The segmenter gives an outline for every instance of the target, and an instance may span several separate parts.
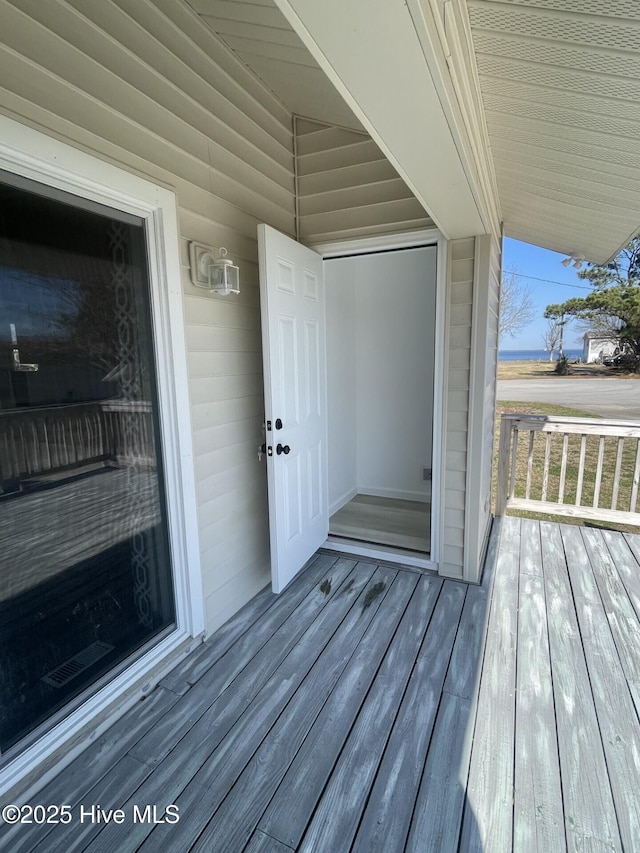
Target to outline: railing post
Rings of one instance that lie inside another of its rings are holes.
[[[497,487],[496,510],[496,515],[502,517],[505,513],[508,499],[509,489],[511,438],[513,427],[513,422],[502,414],[501,421],[499,443]]]

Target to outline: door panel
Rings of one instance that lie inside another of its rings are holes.
[[[267,466],[271,544],[272,585],[275,592],[281,591],[326,539],[328,531],[325,308],[322,258],[316,253],[266,225],[260,225],[258,229],[260,260],[260,282],[265,383],[266,422],[272,426],[266,437],[268,447]],[[283,424],[276,428],[278,418]]]

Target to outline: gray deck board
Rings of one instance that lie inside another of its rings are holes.
[[[638,716],[640,717],[640,624],[619,573],[607,547],[601,531],[585,530],[582,535],[588,551],[598,589],[611,632]]]
[[[304,595],[308,585],[326,573],[331,574],[331,568],[336,562],[335,557],[324,554],[317,554],[309,562],[304,572],[304,578],[301,574],[290,584],[288,597],[284,601],[271,591],[270,585],[265,587],[252,599],[230,620],[215,633],[215,643],[208,639],[198,652],[190,656],[170,673],[160,684],[165,687],[181,694],[198,682],[207,671],[228,652],[233,645],[251,629],[251,638],[255,636],[256,629],[270,630],[270,626],[277,619],[283,621]],[[254,647],[257,651],[258,645],[257,641]]]
[[[424,770],[423,782],[420,788],[406,849],[407,853],[441,853],[445,851],[456,851],[465,805],[465,785],[470,757],[471,739],[467,736],[472,702],[452,694],[443,693]]]
[[[599,726],[616,807],[616,813],[622,842],[625,850],[638,850],[640,846],[640,752],[638,748],[637,731],[638,719],[624,675],[610,627],[591,567],[589,547],[592,541],[589,530],[584,533],[578,528],[567,527],[562,534],[576,605],[576,610],[584,648]],[[594,555],[595,566],[600,574],[604,569],[598,562],[598,556]]]
[[[260,831],[256,831],[253,836],[249,844],[245,849],[247,853],[289,853],[293,849]]]
[[[640,849],[640,727],[638,707],[640,692],[640,537],[507,517],[494,525],[482,585],[472,586],[410,571],[320,554],[280,597],[265,589],[225,626],[182,661],[145,700],[137,705],[31,799],[31,803],[70,803],[75,817],[70,825],[0,826],[0,849],[18,853],[145,851],[280,853],[304,850],[343,853],[433,853],[561,851],[628,851]],[[178,824],[134,823],[133,805],[179,806]],[[80,804],[125,809],[126,823],[106,826],[78,820]]]
[[[603,531],[603,538],[615,563],[617,571],[629,597],[630,602],[636,614],[636,618],[640,621],[640,536],[634,538],[639,542],[637,556],[633,547],[634,541],[630,536],[623,537],[611,531]]]
[[[538,524],[523,524],[521,530],[521,568],[518,628],[516,726],[515,738],[514,817],[513,848],[541,853],[566,850],[556,727],[544,586],[541,572],[531,573],[527,571],[533,559],[541,567],[541,548]]]
[[[396,627],[416,586],[417,579],[405,573],[396,577],[376,612],[371,613],[371,621],[352,657],[337,678],[338,666],[330,673],[325,667],[319,668],[302,684],[292,701],[290,713],[278,720],[267,741],[262,744],[246,767],[234,788],[201,836],[194,850],[242,850],[247,840],[305,739],[324,745],[323,737],[327,715],[349,700],[357,706],[370,684],[395,632]],[[300,782],[296,790],[291,792],[289,807],[290,815],[310,813],[305,801],[309,796],[309,788]],[[296,844],[282,838],[272,825],[267,834],[295,848]],[[314,756],[317,762],[327,764],[327,750],[322,750]],[[311,728],[321,712],[325,718],[318,727]],[[251,807],[243,806],[248,796],[252,799]],[[243,820],[239,821],[236,814],[243,809]],[[340,727],[342,722],[338,716],[333,725]],[[384,610],[384,619],[374,618]],[[255,787],[260,791],[260,796],[255,796]],[[302,803],[295,794],[302,795]]]
[[[544,569],[553,682],[567,845],[570,850],[597,849],[621,850],[621,846],[610,783],[590,686],[589,676],[569,580],[563,543],[559,527],[551,524],[541,524],[542,557]]]
[[[477,704],[478,689],[488,625],[487,599],[491,594],[498,536],[494,536],[488,551],[482,586],[470,586],[467,592],[431,741],[429,745],[422,783],[416,803],[406,850],[418,853],[430,849],[437,853],[443,850],[457,850],[465,802],[466,782],[468,777],[473,727]]]
[[[234,781],[244,765],[240,766],[243,757],[251,748],[255,749],[283,709],[310,668],[323,651],[324,644],[335,635],[348,635],[354,619],[349,619],[354,603],[375,573],[375,567],[359,564],[359,575],[353,572],[305,631],[300,634],[297,618],[287,621],[294,623],[288,632],[290,650],[273,674],[264,682],[260,676],[260,668],[250,674],[246,691],[234,683],[234,690],[223,693],[182,739],[180,749],[174,749],[158,764],[154,773],[126,802],[125,807],[131,811],[135,803],[175,804],[192,818],[176,825],[175,834],[189,833],[189,827],[197,824],[196,810],[211,789],[220,797],[230,781]],[[110,825],[101,832],[96,850],[111,850],[116,853],[133,840],[139,845],[155,827],[140,823],[132,826]],[[252,708],[252,714],[245,714],[250,704]],[[149,849],[161,849],[152,843]],[[162,834],[160,825],[157,836]]]
[[[409,624],[409,629],[399,633],[399,641],[390,647],[373,686],[334,768],[330,779],[299,847],[300,851],[337,850],[352,844],[367,797],[391,732],[395,717],[421,643],[424,627],[412,620]],[[441,595],[442,608],[448,617],[457,612],[456,625],[462,606],[465,591],[457,584],[446,584]],[[442,623],[450,625],[452,618],[444,618]],[[438,612],[437,605],[432,621]]]
[[[423,641],[360,824],[353,849],[363,851],[401,849],[408,834],[415,802],[423,772],[451,649],[455,641],[457,625],[463,602],[459,585],[446,582],[440,595]]]
[[[340,585],[355,565],[355,561],[339,560],[328,566],[324,558],[312,566],[305,585],[295,584],[289,597],[279,599],[249,633],[243,634],[228,652],[206,671],[180,704],[170,712],[136,744],[132,754],[140,760],[155,764],[160,762],[203,715],[204,711],[226,692],[226,688],[237,678],[241,679],[230,696],[234,699],[246,693],[248,698],[259,689],[278,664],[279,656],[284,656],[295,644],[299,636],[331,599]],[[282,634],[288,638],[283,645]],[[278,653],[274,654],[274,646],[278,647]],[[289,619],[295,612],[295,619]]]
[[[489,849],[494,853],[511,850],[513,817],[513,781],[518,582],[520,551],[520,519],[503,519],[512,523],[502,526],[493,591],[474,734],[460,850],[481,853]]]
[[[260,821],[259,828],[292,847],[297,845],[305,830],[309,815],[313,812],[372,682],[390,640],[387,636],[385,648],[378,647],[379,655],[367,660],[369,656],[359,657],[344,675],[333,694],[318,717],[308,737],[297,754]],[[428,621],[442,583],[434,578],[420,578],[405,619]],[[379,629],[380,618],[371,629],[374,636]],[[400,617],[387,627],[395,629]],[[389,618],[384,612],[384,629]]]

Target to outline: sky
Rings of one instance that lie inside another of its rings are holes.
[[[560,263],[566,256],[506,237],[503,244],[503,271],[514,270],[521,278],[522,284],[529,288],[536,314],[535,319],[513,337],[505,336],[500,342],[500,350],[543,349],[542,337],[548,325],[543,316],[546,306],[563,302],[570,298],[584,296],[592,289],[587,282],[580,280],[577,275],[577,270],[572,266],[565,267]],[[582,334],[570,323],[565,329],[564,349],[582,349]]]

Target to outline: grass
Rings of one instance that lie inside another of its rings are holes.
[[[524,379],[539,378],[547,376],[552,377],[559,376],[555,372],[555,361],[498,361],[498,379]],[[569,364],[569,371],[567,375],[573,378],[588,378],[603,377],[626,378],[630,379],[640,378],[640,374],[621,372],[607,368],[601,365],[591,364]]]
[[[494,438],[494,500],[496,492],[498,447],[501,415],[505,413],[531,414],[593,418],[592,414],[554,404],[501,401],[496,408],[496,426]],[[614,436],[605,440],[599,504],[605,507],[611,506],[618,441]],[[637,441],[628,439],[624,441],[617,507],[628,510],[631,492]],[[599,443],[599,436],[587,436],[581,504],[591,505],[594,492]],[[580,435],[571,435],[568,440],[566,476],[564,502],[570,505],[575,503],[581,440]],[[554,501],[558,495],[563,447],[563,436],[551,434],[550,445],[548,499]],[[531,497],[539,500],[541,496],[546,434],[536,433],[534,437],[531,483]],[[582,525],[599,526],[627,532],[638,532],[638,526],[605,522],[596,522],[549,514],[512,510],[511,514],[522,516]],[[522,433],[518,444],[515,497],[525,497],[528,464],[529,442],[527,433]]]

